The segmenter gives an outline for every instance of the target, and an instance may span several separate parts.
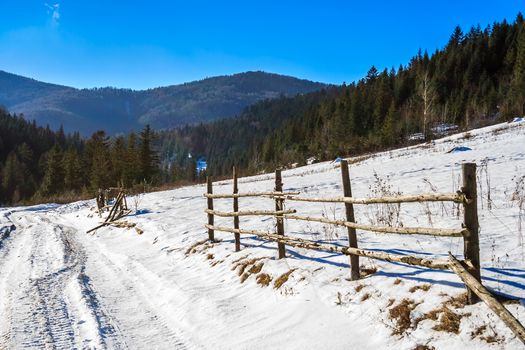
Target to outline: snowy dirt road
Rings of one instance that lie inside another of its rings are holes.
[[[137,287],[136,276],[104,253],[95,243],[82,239],[85,233],[80,233],[71,227],[53,222],[48,213],[19,211],[7,215],[12,225],[5,226],[0,254],[0,349],[25,348],[45,348],[64,349],[83,348],[112,349],[131,348],[159,348],[158,339],[163,339],[166,348],[177,349],[186,348],[175,332],[148,306],[147,295]]]

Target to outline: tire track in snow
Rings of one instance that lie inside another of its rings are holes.
[[[97,297],[90,286],[89,279],[84,273],[85,253],[70,238],[71,232],[63,227],[53,224],[43,216],[32,213],[16,213],[15,218],[18,229],[5,243],[5,247],[0,250],[0,348],[51,348],[60,349],[83,348],[126,348],[125,342],[121,341],[118,332],[100,307]]]

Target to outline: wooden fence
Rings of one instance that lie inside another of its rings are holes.
[[[280,169],[275,171],[275,190],[270,192],[250,192],[240,193],[238,189],[237,173],[233,168],[233,190],[231,194],[213,194],[212,179],[207,177],[207,191],[204,195],[207,199],[208,208],[206,212],[208,216],[207,228],[209,240],[214,241],[214,231],[235,233],[235,250],[240,251],[240,234],[254,235],[277,243],[279,260],[285,257],[285,245],[315,250],[341,253],[350,257],[351,280],[360,279],[359,257],[364,257],[437,269],[447,269],[457,273],[467,286],[468,302],[472,304],[478,301],[480,296],[515,333],[525,344],[525,329],[499,302],[489,304],[486,296],[491,294],[481,284],[479,249],[479,229],[477,203],[476,163],[466,163],[462,165],[462,173],[463,183],[461,189],[454,193],[440,193],[368,198],[356,198],[352,196],[351,184],[347,160],[342,160],[341,167],[343,193],[341,197],[320,198],[304,197],[298,192],[284,192]],[[416,202],[453,202],[464,206],[463,226],[458,228],[396,227],[359,224],[355,221],[354,205],[415,203]],[[428,235],[442,237],[462,237],[464,242],[464,261],[459,261],[449,253],[449,260],[436,260],[407,255],[394,254],[358,248],[356,229],[373,232],[406,235]],[[325,244],[285,235],[284,220],[296,220],[310,222],[316,222],[346,227],[349,241],[348,247]],[[296,210],[290,209],[285,210],[284,201],[330,203],[345,203],[346,220],[334,220],[323,217],[298,216]],[[276,220],[276,229],[274,233],[239,228],[239,220],[240,216],[274,216]],[[256,197],[269,198],[275,200],[275,211],[265,210],[239,211],[239,201],[240,197]],[[218,199],[233,199],[233,212],[214,211],[214,201]],[[233,217],[233,228],[214,225],[214,216],[223,217]]]

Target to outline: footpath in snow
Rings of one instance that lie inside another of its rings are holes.
[[[244,235],[240,252],[234,252],[233,234],[215,232],[218,243],[207,243],[204,185],[199,185],[138,196],[128,200],[131,208],[140,210],[124,219],[137,224],[145,233],[138,235],[134,230],[112,227],[101,228],[93,235],[85,233],[101,220],[94,211],[94,201],[0,209],[0,348],[115,349],[265,349],[271,347],[285,349],[413,349],[419,346],[440,349],[519,349],[523,345],[483,303],[464,305],[464,285],[454,273],[361,258],[361,264],[373,273],[359,281],[349,281],[348,256],[287,247],[287,259],[277,260],[276,244]],[[480,244],[483,283],[494,291],[517,300],[505,306],[525,324],[525,245],[522,225],[525,197],[525,124],[512,123],[498,125],[448,137],[429,144],[405,148],[350,160],[353,196],[364,197],[380,194],[410,194],[434,192],[455,192],[461,185],[461,164],[466,161],[478,163]],[[414,204],[399,207],[355,206],[357,223],[372,224],[384,219],[391,225],[457,228],[461,226],[462,216],[453,204],[432,203]],[[461,258],[463,239],[423,236],[401,236],[357,231],[360,248],[446,260],[448,250]],[[284,190],[300,192],[302,196],[323,197],[342,195],[339,164],[320,163],[283,172]],[[346,230],[323,224],[288,221],[285,225],[286,235],[347,246]],[[290,202],[285,205],[303,215],[344,219],[344,205]],[[240,191],[272,191],[274,184],[273,174],[238,179]],[[272,232],[275,224],[273,217],[241,217],[241,228]],[[275,204],[271,199],[240,198],[240,210],[262,209],[273,210]],[[232,193],[231,180],[214,183],[215,193]],[[231,200],[216,200],[216,210],[231,211]],[[216,218],[216,224],[231,227],[233,220]],[[446,153],[456,146],[467,146],[471,151]]]

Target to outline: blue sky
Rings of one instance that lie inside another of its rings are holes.
[[[513,21],[518,11],[524,12],[525,0],[476,1],[307,1],[249,1],[141,1],[57,0],[53,1],[17,0],[0,0],[0,69],[40,80],[78,87],[112,86],[139,89],[175,84],[211,76],[236,73],[248,70],[262,70],[330,83],[350,82],[363,77],[371,65],[381,68],[403,65],[421,48],[431,52],[445,45],[454,27],[458,24],[465,30],[478,23],[482,26],[505,19]]]

